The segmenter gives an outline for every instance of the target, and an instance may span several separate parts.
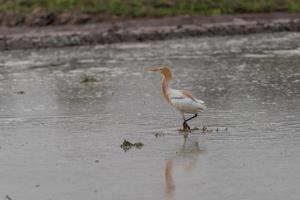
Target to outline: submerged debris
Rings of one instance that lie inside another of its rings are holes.
[[[180,132],[183,132],[183,134],[190,133],[194,131],[200,130],[203,133],[211,133],[215,132],[217,133],[223,131],[228,131],[228,128],[227,127],[223,129],[217,128],[209,128],[205,126],[201,127],[203,128],[194,127],[196,128],[186,129],[179,129]],[[156,138],[157,137],[159,136],[155,134]]]
[[[154,132],[154,136],[157,138],[159,138],[165,136],[165,133],[156,132],[155,134]]]
[[[218,128],[214,129],[210,129],[206,127],[203,127],[202,130],[203,133],[217,132],[222,131],[228,131],[228,128],[227,127],[222,130],[223,129]]]
[[[87,83],[94,82],[98,82],[98,81],[95,77],[88,75],[83,75],[82,74],[80,83]]]
[[[20,94],[25,94],[25,91],[18,91],[15,93]]]
[[[140,142],[134,143],[132,143],[126,140],[124,140],[122,144],[120,146],[125,152],[132,148],[133,147],[137,147],[135,148],[141,149],[144,145],[144,144]]]

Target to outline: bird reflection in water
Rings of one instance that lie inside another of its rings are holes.
[[[183,172],[187,172],[188,173],[194,170],[197,165],[199,156],[200,154],[205,152],[205,150],[201,149],[199,145],[198,137],[193,136],[188,138],[184,136],[184,142],[179,151],[177,151],[175,156],[167,160],[165,168],[165,191],[167,199],[173,199],[176,188],[176,185],[173,177],[174,169],[182,169]]]

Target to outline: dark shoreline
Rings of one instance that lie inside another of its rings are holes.
[[[12,28],[4,27],[0,27],[0,50],[26,49],[60,47],[86,45],[107,44],[123,42],[135,42],[161,40],[179,38],[206,36],[241,35],[248,34],[270,32],[295,31],[300,31],[300,14],[278,13],[273,13],[269,14],[251,14],[231,15],[206,17],[202,16],[187,16],[171,17],[159,19],[147,19],[127,20],[106,22],[98,24],[73,25],[38,27],[31,27],[21,26]]]

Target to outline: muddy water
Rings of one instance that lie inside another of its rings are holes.
[[[300,195],[300,110],[299,106],[300,88],[300,33],[281,33],[275,34],[176,40],[147,43],[135,43],[100,46],[22,51],[8,51],[0,53],[0,192],[1,198],[9,197],[13,199],[62,199],[66,200],[83,199],[234,199],[298,199]],[[228,130],[204,134],[199,131],[193,131],[186,140],[177,130],[182,124],[180,115],[164,102],[160,92],[160,75],[143,71],[144,67],[160,64],[164,63],[171,66],[174,76],[171,87],[190,89],[195,95],[206,102],[208,109],[196,119],[191,122],[192,127],[208,126],[213,129]],[[142,142],[146,145],[141,149],[131,149],[125,153],[119,146],[125,139],[134,142]],[[99,81],[92,83],[84,84],[79,81],[84,74],[94,76]]]

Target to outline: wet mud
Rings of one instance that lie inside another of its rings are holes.
[[[34,27],[25,26],[9,27],[0,27],[0,50],[27,49],[34,49],[55,47],[78,46],[88,45],[107,44],[127,42],[137,42],[196,37],[214,36],[241,35],[256,33],[262,33],[291,31],[295,32],[300,30],[300,15],[296,13],[262,13],[260,14],[245,14],[235,15],[213,16],[186,16],[170,17],[155,19],[128,19],[108,20],[101,23],[84,23],[80,25],[44,26],[43,25]]]

